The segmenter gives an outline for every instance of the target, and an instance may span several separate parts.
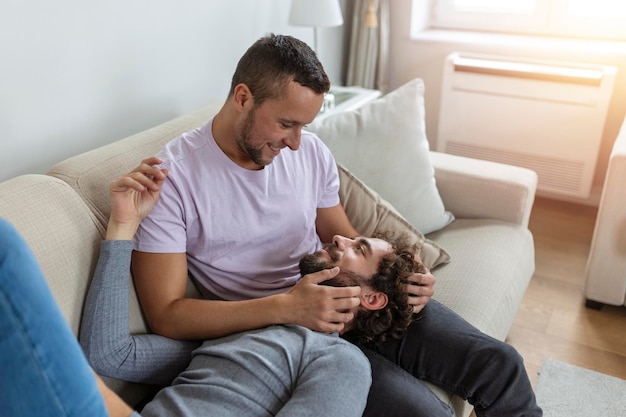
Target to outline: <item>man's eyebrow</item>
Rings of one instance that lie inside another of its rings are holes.
[[[371,255],[371,244],[368,239],[364,238],[358,238],[357,241],[357,243],[364,246],[365,248],[365,256],[368,257]]]
[[[301,124],[303,125],[305,124],[301,122],[296,120],[284,118],[279,118],[279,122],[284,124],[297,125]]]

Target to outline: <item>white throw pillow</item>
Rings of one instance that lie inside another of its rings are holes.
[[[386,200],[407,220],[418,230],[425,234],[441,229],[455,219],[451,212],[446,211],[436,186],[425,130],[424,105],[424,85],[422,79],[415,79],[388,94],[353,111],[340,112],[310,124],[306,129],[317,134],[329,147],[337,161],[343,165]]]

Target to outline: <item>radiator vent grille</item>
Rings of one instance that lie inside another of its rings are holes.
[[[613,66],[594,65],[580,62],[559,62],[518,57],[492,56],[458,52],[448,55],[444,66],[436,144],[439,151],[526,167],[538,173],[538,192],[544,195],[589,198],[592,186],[609,103],[613,91],[617,68]]]
[[[514,165],[534,170],[538,175],[538,187],[547,191],[558,191],[562,193],[570,193],[577,196],[583,186],[583,180],[585,165],[583,161],[568,160],[531,154],[527,154],[472,145],[453,141],[449,141],[446,145],[446,152],[452,154]]]

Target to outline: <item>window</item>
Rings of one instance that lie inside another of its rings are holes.
[[[490,31],[558,36],[585,37],[626,40],[626,3],[622,0],[433,0],[432,27],[439,28]]]

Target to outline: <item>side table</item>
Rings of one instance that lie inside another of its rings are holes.
[[[327,117],[338,112],[354,110],[369,102],[374,100],[381,96],[381,91],[357,86],[333,86],[326,96],[321,110],[316,118],[316,121]]]

